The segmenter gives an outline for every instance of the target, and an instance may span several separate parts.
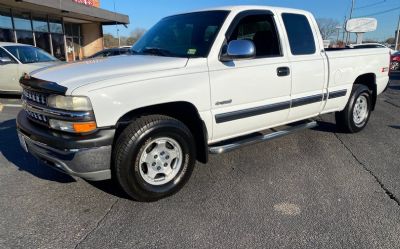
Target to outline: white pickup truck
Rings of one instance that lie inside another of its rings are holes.
[[[305,11],[262,6],[236,6],[211,9],[165,17],[152,28],[132,47],[133,55],[88,60],[37,71],[23,77],[20,82],[23,88],[23,109],[17,117],[17,129],[23,148],[53,167],[68,174],[94,181],[114,178],[129,196],[140,201],[155,201],[177,192],[188,181],[196,161],[206,163],[209,155],[227,152],[242,146],[286,135],[300,129],[314,127],[317,123],[309,119],[321,114],[335,112],[338,126],[349,132],[359,132],[365,127],[376,104],[377,96],[387,87],[390,56],[387,48],[325,50],[317,24],[311,13]],[[266,133],[261,131],[284,126],[277,131]]]

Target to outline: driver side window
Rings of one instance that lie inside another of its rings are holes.
[[[249,15],[242,18],[234,29],[228,40],[228,43],[233,40],[249,40],[253,42],[256,48],[256,58],[273,57],[277,57],[282,55],[281,52],[279,39],[274,20],[272,15],[262,14],[258,14],[256,15]]]

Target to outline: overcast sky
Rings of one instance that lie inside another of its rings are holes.
[[[179,0],[153,0],[147,1],[139,0],[115,0],[116,11],[130,16],[131,24],[126,28],[122,26],[119,28],[122,35],[127,35],[133,30],[138,27],[148,29],[163,17],[176,13],[215,6],[253,4],[297,8],[307,10],[311,12],[318,18],[332,18],[342,23],[346,15],[349,15],[351,0],[201,0],[197,1]],[[378,30],[367,34],[365,37],[380,40],[384,40],[390,37],[394,37],[400,12],[400,0],[356,0],[356,8],[354,14],[355,17],[376,17],[378,20]],[[101,7],[110,10],[114,10],[114,0],[101,0]],[[105,27],[105,32],[116,35],[116,26]]]

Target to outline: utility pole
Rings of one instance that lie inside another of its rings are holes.
[[[116,26],[115,24],[117,31],[118,43],[118,47],[121,47],[121,40],[119,32],[119,27],[117,22],[116,21]],[[116,7],[116,5],[115,0],[113,1],[114,5],[114,10],[115,16],[117,16]]]
[[[396,37],[395,50],[399,50],[399,46],[400,48],[399,44],[400,30],[400,14],[399,16],[399,20],[397,30]]]
[[[352,0],[352,3],[350,13],[349,20],[353,18],[352,17],[355,5],[355,0]],[[346,44],[348,44],[350,36],[350,33],[348,32],[347,31]]]

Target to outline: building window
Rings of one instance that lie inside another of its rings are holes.
[[[10,9],[0,8],[0,42],[15,42],[15,37],[13,31],[13,26],[12,22],[11,13]]]
[[[36,46],[44,50],[50,54],[53,52],[51,52],[50,39],[50,34],[42,32],[35,32]]]
[[[66,60],[65,55],[65,48],[64,35],[60,34],[53,34],[51,35],[52,39],[53,51],[53,55],[57,58],[64,61]]]
[[[16,32],[17,42],[20,43],[25,44],[34,45],[34,40],[32,31],[28,31],[18,30]]]
[[[0,42],[15,42],[14,32],[10,29],[1,29],[0,27]]]
[[[13,29],[12,19],[11,17],[11,13],[9,9],[0,8],[0,28],[5,29]]]
[[[33,24],[33,29],[34,31],[43,32],[49,32],[49,26],[46,17],[33,17],[32,26]]]
[[[14,14],[14,19],[13,17],[15,29],[18,30],[32,30],[32,25],[30,17],[30,14],[29,14],[23,13],[25,14]]]
[[[63,34],[63,31],[62,24],[61,20],[50,20],[49,24],[50,28],[50,32],[52,33]]]

